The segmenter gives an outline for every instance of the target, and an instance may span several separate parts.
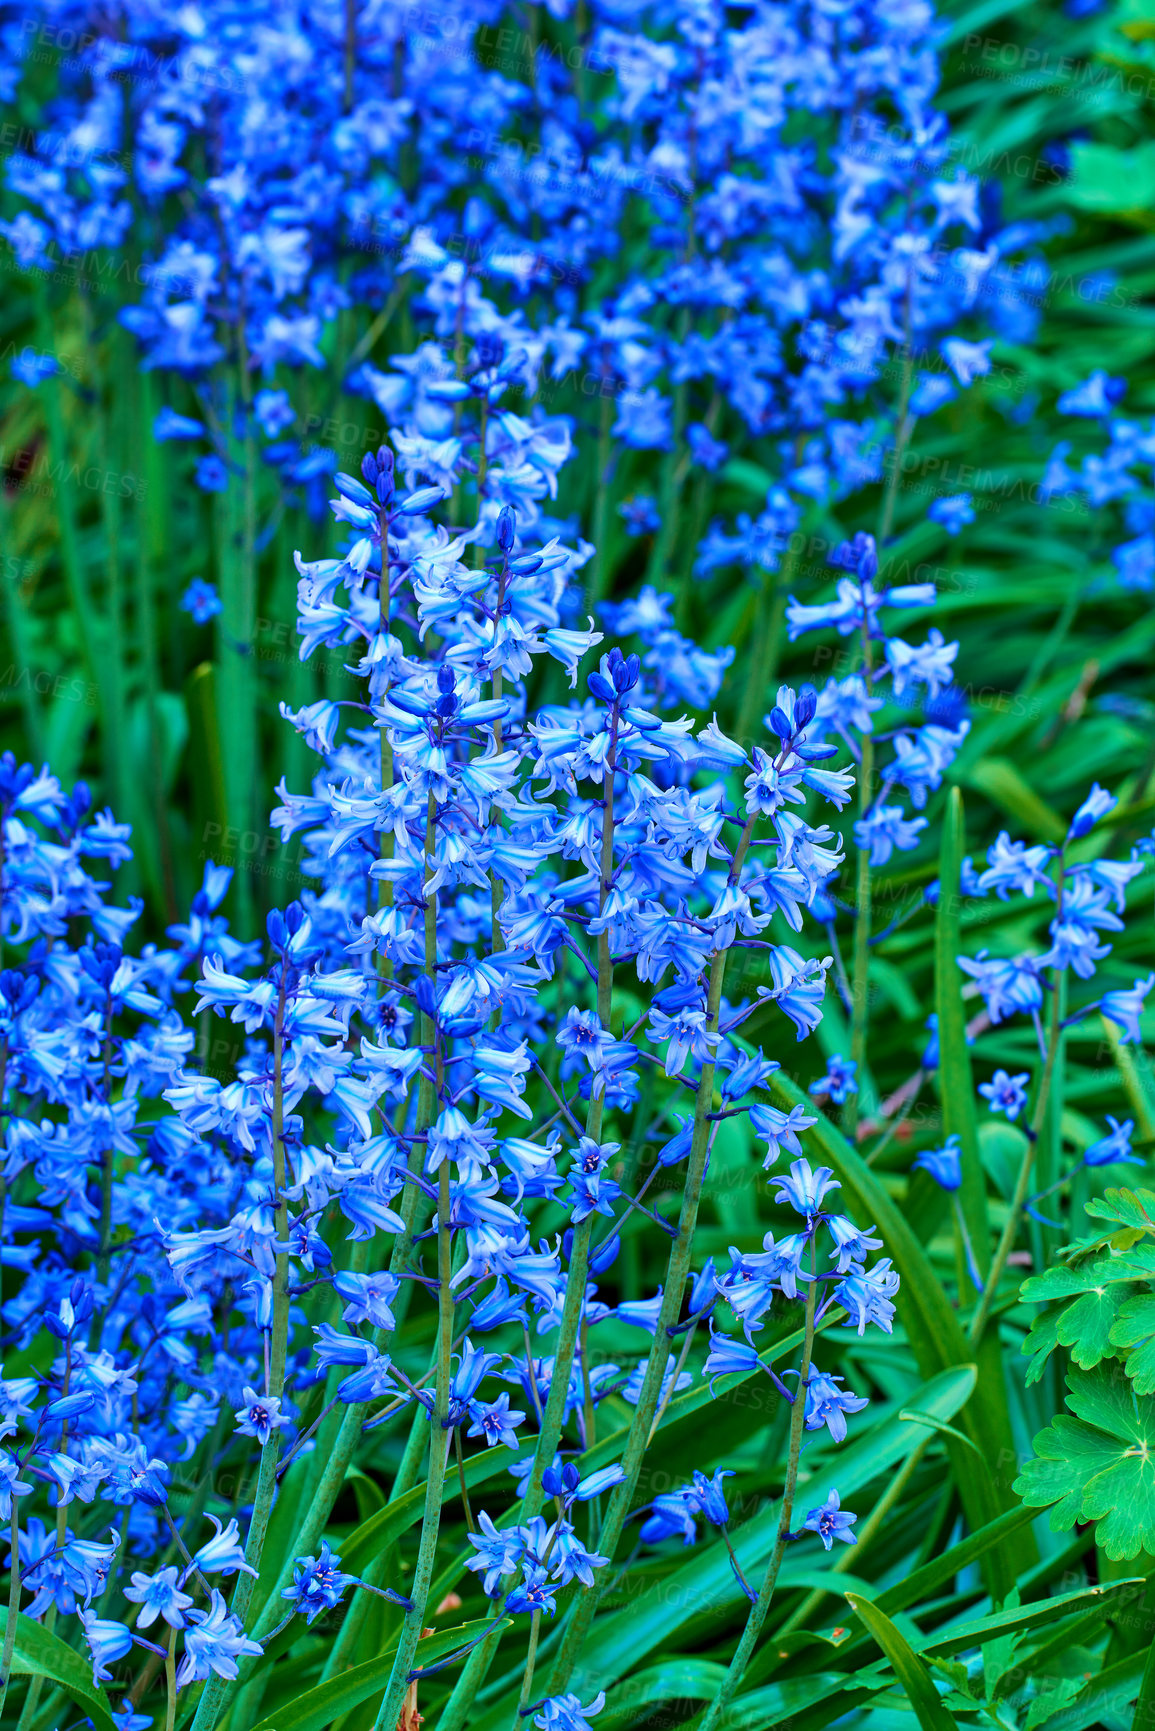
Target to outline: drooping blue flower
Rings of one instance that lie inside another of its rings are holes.
[[[961,1184],[961,1157],[960,1136],[956,1133],[947,1137],[945,1144],[940,1149],[926,1150],[919,1154],[911,1164],[914,1169],[926,1171],[942,1189],[948,1192],[958,1191]]]
[[[830,1551],[835,1540],[850,1544],[856,1544],[856,1537],[850,1530],[858,1518],[855,1514],[841,1509],[838,1490],[831,1490],[822,1506],[809,1511],[803,1524],[803,1529],[818,1534],[826,1551]]]

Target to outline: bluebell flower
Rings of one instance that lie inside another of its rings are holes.
[[[523,1566],[523,1579],[505,1595],[505,1609],[511,1612],[531,1614],[537,1612],[552,1616],[556,1611],[556,1590],[544,1568],[527,1560]]]
[[[711,1325],[709,1351],[702,1373],[710,1380],[711,1392],[714,1393],[714,1381],[718,1376],[736,1373],[748,1373],[763,1367],[756,1349],[746,1340],[727,1335]]]
[[[860,1266],[851,1266],[832,1290],[832,1300],[848,1312],[845,1327],[854,1329],[861,1338],[868,1326],[875,1326],[888,1335],[892,1332],[895,1312],[894,1297],[899,1289],[900,1279],[889,1259],[882,1259],[868,1269]]]
[[[798,1157],[803,1153],[800,1134],[818,1122],[817,1117],[807,1113],[803,1106],[794,1106],[788,1112],[760,1102],[749,1108],[748,1119],[757,1139],[765,1142],[767,1150],[763,1165],[769,1169],[783,1149]]]
[[[914,1169],[926,1171],[942,1189],[948,1192],[958,1191],[961,1184],[961,1157],[960,1136],[952,1133],[941,1148],[921,1152],[911,1164]]]
[[[812,1221],[819,1217],[823,1202],[828,1192],[841,1187],[831,1169],[823,1167],[812,1169],[806,1158],[797,1158],[792,1162],[789,1177],[777,1179],[778,1187],[774,1195],[774,1201],[779,1204],[786,1203],[807,1220]]]
[[[546,1698],[532,1721],[539,1731],[590,1731],[589,1721],[600,1713],[605,1703],[606,1697],[603,1689],[586,1706],[581,1705],[579,1696],[572,1693]]]
[[[1012,1077],[1004,1069],[997,1069],[990,1082],[979,1084],[978,1092],[986,1098],[991,1112],[1004,1113],[1011,1122],[1015,1121],[1027,1102],[1026,1085],[1029,1081],[1029,1072],[1024,1072]]]
[[[475,1555],[467,1559],[465,1565],[471,1571],[483,1574],[483,1591],[487,1597],[496,1597],[502,1592],[501,1581],[518,1569],[524,1552],[524,1541],[521,1533],[517,1527],[498,1529],[486,1512],[480,1511],[478,1518],[478,1532],[466,1534],[469,1542],[474,1548]],[[533,1463],[526,1462],[527,1471]]]
[[[638,495],[622,502],[618,507],[619,513],[625,523],[628,534],[633,537],[657,533],[661,526],[661,521],[655,500],[647,495]]]
[[[469,1415],[473,1421],[467,1433],[470,1437],[484,1436],[488,1448],[500,1443],[516,1450],[521,1443],[516,1430],[526,1419],[525,1411],[511,1410],[509,1394],[503,1391],[493,1400],[484,1403],[474,1398],[469,1407]]]
[[[1099,1005],[1102,1015],[1120,1028],[1124,1045],[1141,1040],[1140,1019],[1145,999],[1155,984],[1155,972],[1142,979],[1137,979],[1130,989],[1115,989],[1104,993]]]
[[[1121,1123],[1111,1115],[1107,1115],[1106,1121],[1110,1128],[1109,1133],[1090,1144],[1084,1151],[1081,1164],[1091,1168],[1118,1163],[1144,1164],[1140,1157],[1131,1153],[1131,1138],[1134,1128],[1134,1121],[1128,1118]]]
[[[115,1620],[101,1618],[92,1610],[82,1609],[79,1615],[91,1659],[94,1688],[111,1680],[112,1674],[110,1667],[129,1652],[134,1644],[131,1630],[124,1624]]]
[[[1088,418],[1107,417],[1128,391],[1125,378],[1109,376],[1103,369],[1096,369],[1085,381],[1060,395],[1056,406],[1060,414]]]
[[[927,514],[929,519],[943,527],[948,535],[955,536],[967,525],[975,520],[975,512],[972,497],[968,492],[956,495],[938,497],[929,506]]]
[[[341,1571],[339,1554],[332,1551],[327,1541],[322,1541],[318,1555],[298,1558],[294,1561],[293,1581],[281,1591],[281,1597],[290,1602],[294,1610],[305,1613],[307,1624],[311,1624],[318,1615],[337,1606],[346,1588],[355,1584],[357,1578]]]
[[[58,361],[54,356],[47,354],[40,354],[30,349],[26,349],[13,358],[11,364],[11,373],[19,382],[33,389],[37,388],[43,380],[57,375],[61,369]]]
[[[843,1378],[812,1370],[805,1388],[805,1428],[812,1431],[826,1426],[835,1442],[844,1442],[847,1433],[846,1416],[863,1410],[869,1403],[866,1399],[842,1388]]]
[[[828,1055],[825,1074],[809,1085],[808,1093],[826,1096],[835,1104],[843,1104],[849,1096],[858,1092],[856,1076],[857,1064],[852,1060],[845,1060],[838,1052]]]
[[[261,1644],[246,1636],[238,1619],[228,1611],[223,1595],[214,1587],[208,1611],[194,1608],[187,1613],[183,1655],[177,1669],[177,1687],[182,1688],[194,1681],[206,1681],[213,1672],[227,1680],[234,1680],[238,1674],[238,1661],[244,1657],[259,1657],[262,1652]]]
[[[1114,809],[1118,802],[1116,797],[1105,790],[1096,782],[1072,819],[1068,832],[1067,841],[1079,839],[1088,834],[1098,821]]]
[[[910,411],[913,415],[924,417],[934,413],[938,408],[955,399],[957,391],[953,383],[942,374],[922,373],[918,377],[910,398]]]
[[[141,1606],[136,1620],[139,1627],[148,1628],[159,1615],[171,1628],[182,1629],[186,1627],[185,1612],[195,1603],[192,1597],[180,1591],[178,1572],[176,1566],[167,1566],[153,1575],[138,1571],[133,1573],[130,1584],[123,1588],[124,1597],[130,1602]]]
[[[686,435],[691,454],[695,463],[710,472],[717,470],[726,460],[729,454],[729,448],[725,443],[714,438],[707,427],[700,423],[690,423],[686,429]]]
[[[194,472],[194,478],[198,487],[203,491],[217,493],[227,490],[229,483],[229,471],[223,460],[214,454],[208,454],[199,459]]]
[[[810,1510],[803,1524],[803,1529],[815,1533],[820,1537],[827,1553],[831,1550],[835,1539],[848,1544],[856,1544],[856,1537],[850,1530],[857,1518],[855,1514],[841,1509],[838,1490],[831,1490],[823,1504],[818,1508]]]
[[[854,835],[857,846],[869,850],[871,866],[879,867],[888,863],[894,851],[909,851],[918,845],[920,832],[927,827],[927,819],[921,816],[909,818],[901,806],[879,804],[854,823]]]
[[[254,1437],[264,1447],[275,1429],[282,1428],[291,1422],[288,1415],[281,1412],[281,1401],[279,1397],[260,1396],[254,1389],[246,1385],[242,1395],[242,1406],[236,1410],[236,1434]]]
[[[182,596],[179,604],[182,610],[191,614],[195,623],[201,626],[222,612],[223,604],[215,587],[200,577],[194,578]]]
[[[942,344],[942,353],[948,365],[962,387],[967,388],[975,378],[989,373],[991,366],[990,351],[993,345],[993,340],[973,342],[960,338],[948,338]]]
[[[204,437],[206,432],[204,424],[198,420],[180,414],[167,405],[160,409],[154,419],[152,431],[154,439],[160,442],[175,440],[189,441]]]

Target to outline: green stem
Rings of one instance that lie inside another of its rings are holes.
[[[864,1085],[869,1019],[869,987],[868,983],[872,908],[872,881],[869,846],[858,849],[856,872],[855,930],[852,994],[853,1007],[851,1039],[851,1058],[857,1064],[856,1077],[858,1092],[848,1096],[843,1109],[843,1132],[853,1147],[856,1140],[859,1102]],[[868,734],[863,736],[859,781],[859,815],[865,818],[873,798],[874,754],[872,737]],[[869,686],[869,652],[867,648],[865,667],[867,682]]]
[[[532,1695],[532,1689],[541,1622],[541,1609],[535,1609],[532,1614],[527,1657],[518,1704],[513,1721],[513,1731],[517,1731],[529,1706]]]
[[[450,1441],[447,1429],[449,1402],[454,1299],[449,1285],[452,1275],[449,1162],[445,1159],[440,1167],[438,1215],[439,1323],[439,1354],[438,1375],[431,1425],[430,1457],[422,1531],[411,1592],[412,1610],[406,1613],[390,1677],[373,1731],[394,1731],[408,1687],[408,1677],[423,1630],[436,1555]]]
[[[846,1573],[857,1563],[863,1548],[871,1543],[902,1496],[934,1439],[928,1435],[915,1449],[879,1498],[866,1521],[857,1532],[855,1546],[846,1546],[832,1565],[832,1573]],[[802,1626],[828,1595],[828,1590],[820,1587],[813,1590],[778,1630],[779,1639]]]
[[[273,1094],[271,1132],[274,1175],[275,1236],[282,1244],[288,1240],[288,1214],[285,1196],[286,1166],[284,1143],[283,1076],[283,1037],[285,1002],[285,983],[283,971],[273,1027]],[[262,1449],[252,1513],[246,1541],[245,1562],[258,1572],[277,1486],[277,1469],[281,1446],[281,1429],[274,1428]],[[274,1271],[270,1363],[267,1396],[278,1399],[284,1392],[289,1325],[288,1252],[277,1252]],[[214,1671],[203,1689],[193,1724],[193,1731],[213,1731],[219,1717],[227,1684]],[[244,1624],[253,1596],[255,1576],[240,1572],[229,1610]]]
[[[173,1626],[169,1632],[168,1646],[165,1661],[166,1689],[166,1710],[165,1731],[175,1731],[177,1697],[175,1648],[177,1631]]]
[[[561,1435],[571,1373],[583,1320],[593,1219],[592,1214],[574,1226],[565,1293],[549,1391],[531,1470],[523,1495],[521,1517],[523,1524],[540,1514],[544,1499],[542,1480],[554,1457]],[[439,1731],[461,1731],[476,1693],[481,1686],[494,1658],[505,1624],[470,1653],[440,1720]],[[609,892],[613,870],[615,821],[616,725],[615,738],[608,755],[603,780],[603,816],[600,857],[599,907],[603,907]],[[613,996],[613,961],[607,932],[598,938],[597,1008],[602,1027],[611,1027]],[[585,1131],[593,1141],[600,1142],[604,1105],[604,1094],[591,1099]]]
[[[1065,969],[1055,979],[1051,1002],[1046,1053],[1030,1129],[1007,1218],[981,1295],[968,1329],[968,1343],[974,1347],[980,1342],[997,1296],[997,1290],[1015,1241],[1022,1211],[1028,1195],[1039,1134],[1045,1127],[1056,1060],[1060,1048],[1062,994],[1059,987],[1065,977]],[[1055,924],[1062,920],[1064,892],[1064,855],[1058,855],[1058,879]]]
[[[636,1407],[621,1460],[624,1477],[611,1494],[599,1539],[599,1549],[612,1561],[628,1515],[661,1396],[669,1354],[669,1329],[677,1323],[689,1272],[710,1137],[715,1065],[709,1058],[702,1065],[697,1090],[693,1128],[677,1234],[670,1251],[662,1301]],[[552,1670],[547,1694],[564,1689],[578,1659],[603,1588],[596,1585],[578,1599]],[[707,1033],[716,1033],[728,951],[718,950],[711,963],[707,1003]],[[735,851],[728,879],[737,884],[748,848],[753,822],[749,820]]]
[[[702,1720],[700,1731],[715,1731],[742,1681],[768,1612],[791,1533],[804,1428],[806,1396],[815,1332],[815,1318],[819,1286],[816,1279],[811,1279],[807,1291],[804,1340],[798,1382],[792,1410],[786,1475],[782,1497],[777,1538],[756,1603],[751,1607],[743,1634],[718,1693]],[[812,1273],[816,1260],[813,1238],[811,1244]]]
[[[437,1226],[438,1266],[438,1364],[431,1425],[430,1452],[424,1517],[411,1594],[412,1610],[406,1613],[390,1676],[375,1724],[375,1731],[394,1731],[408,1688],[408,1677],[423,1630],[435,1562],[447,1465],[451,1441],[448,1430],[454,1316],[452,1235],[450,1221],[450,1167],[447,1158],[440,1166]],[[426,972],[431,980],[435,978],[437,959],[437,893],[426,887],[424,927]],[[425,1044],[435,1047],[436,1084],[429,1100],[428,1123],[442,1088],[442,1061],[439,1034],[432,1016],[424,1017]],[[428,872],[435,870],[436,808],[432,791],[428,797],[425,852]]]

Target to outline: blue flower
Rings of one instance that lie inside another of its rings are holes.
[[[206,430],[202,422],[180,414],[167,405],[162,407],[155,417],[153,425],[153,437],[159,442],[174,440],[193,440],[204,437]]]
[[[59,363],[54,356],[47,354],[40,354],[33,350],[26,349],[12,359],[11,366],[12,376],[25,385],[35,390],[43,380],[57,375],[60,371]]]
[[[826,1426],[835,1442],[844,1442],[847,1431],[846,1416],[863,1410],[870,1402],[840,1387],[843,1379],[812,1370],[806,1385],[805,1396],[805,1429],[813,1431]]]
[[[516,1613],[529,1613],[540,1612],[552,1616],[556,1611],[555,1590],[544,1568],[527,1560],[523,1566],[523,1580],[506,1595],[505,1606],[507,1610]]]
[[[815,1533],[820,1537],[827,1553],[831,1550],[835,1539],[848,1544],[856,1544],[856,1537],[850,1530],[857,1518],[855,1514],[841,1510],[838,1490],[831,1490],[825,1501],[819,1508],[810,1510],[803,1524],[803,1529]]]
[[[184,1653],[177,1670],[177,1684],[179,1689],[194,1681],[206,1681],[213,1672],[227,1680],[234,1680],[238,1674],[238,1660],[243,1657],[260,1657],[262,1649],[258,1642],[247,1637],[237,1617],[229,1613],[223,1595],[214,1587],[208,1610],[195,1609],[188,1611],[188,1623],[184,1636]]]
[[[958,1191],[961,1184],[961,1158],[960,1137],[958,1133],[949,1135],[944,1146],[938,1149],[925,1151],[918,1155],[912,1163],[913,1168],[927,1172],[942,1189],[948,1192]]]
[[[856,1077],[857,1063],[843,1058],[837,1052],[828,1056],[825,1074],[809,1085],[808,1093],[827,1096],[834,1104],[843,1104],[849,1096],[858,1092]]]
[[[159,1615],[171,1627],[182,1630],[186,1625],[185,1613],[194,1603],[193,1598],[179,1590],[178,1571],[175,1566],[167,1566],[154,1575],[138,1571],[133,1573],[130,1585],[123,1588],[125,1598],[141,1607],[137,1617],[138,1627],[149,1627]]]
[[[215,587],[202,578],[198,577],[193,579],[181,598],[179,604],[182,610],[191,614],[196,624],[201,625],[222,612],[223,604]]]
[[[246,1385],[243,1390],[241,1407],[236,1410],[236,1434],[254,1437],[263,1447],[267,1444],[274,1430],[285,1427],[291,1422],[287,1414],[281,1412],[281,1400],[277,1397],[259,1396],[254,1389]]]
[[[322,1542],[318,1556],[298,1557],[294,1564],[293,1581],[282,1590],[281,1597],[291,1602],[295,1611],[304,1611],[308,1625],[322,1612],[336,1607],[348,1586],[356,1584],[356,1577],[343,1573],[340,1568],[341,1557],[331,1550],[327,1540]]]
[[[1067,838],[1068,841],[1079,839],[1088,834],[1098,821],[1115,808],[1118,802],[1116,797],[1094,783],[1090,792],[1077,811],[1072,819]]]
[[[1058,399],[1057,406],[1059,414],[1087,418],[1107,417],[1127,392],[1127,382],[1124,378],[1109,376],[1103,369],[1097,369],[1079,385],[1063,393]]]
[[[978,1092],[986,1098],[991,1112],[1004,1113],[1011,1122],[1015,1121],[1027,1102],[1026,1085],[1029,1081],[1029,1072],[1024,1072],[1012,1077],[1002,1068],[996,1070],[991,1081],[979,1085]]]
[[[927,514],[929,519],[941,525],[949,535],[955,536],[967,525],[975,520],[975,511],[971,495],[967,492],[958,495],[937,497],[931,504]]]
[[[520,1446],[516,1428],[525,1422],[526,1412],[510,1409],[510,1396],[503,1390],[495,1400],[488,1402],[470,1401],[469,1414],[473,1421],[468,1432],[470,1437],[484,1436],[488,1448],[500,1442],[515,1450]]]
[[[227,490],[229,483],[229,471],[223,460],[214,454],[208,454],[199,459],[195,468],[194,477],[197,485],[202,491],[217,493]]]
[[[1135,1121],[1128,1119],[1121,1123],[1111,1115],[1107,1115],[1106,1122],[1111,1127],[1109,1133],[1087,1146],[1082,1157],[1082,1165],[1093,1168],[1117,1163],[1145,1164],[1140,1157],[1132,1154],[1131,1140]]]
[[[623,501],[618,507],[619,513],[625,523],[628,534],[632,537],[655,533],[661,528],[661,520],[656,503],[653,498],[647,495],[640,495]]]
[[[1104,994],[1100,1003],[1101,1014],[1121,1029],[1123,1045],[1141,1040],[1140,1019],[1145,999],[1155,984],[1155,971],[1144,979],[1137,979],[1132,988],[1111,990]]]
[[[588,1705],[582,1706],[579,1696],[572,1693],[547,1698],[543,1702],[533,1721],[539,1731],[590,1731],[589,1721],[601,1712],[606,1700],[605,1691],[600,1691]]]

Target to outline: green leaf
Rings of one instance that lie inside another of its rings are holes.
[[[1032,1700],[1028,1709],[1025,1731],[1034,1731],[1076,1696],[1085,1686],[1081,1678],[1060,1677],[1046,1680],[1042,1692]]]
[[[930,1376],[952,1365],[971,1364],[974,1355],[938,1276],[908,1219],[872,1170],[829,1120],[823,1117],[805,1134],[840,1180],[846,1210],[859,1221],[875,1223],[901,1279],[896,1305],[922,1375]],[[980,1377],[963,1417],[963,1424],[986,1462],[1014,1459],[1003,1379]],[[960,1452],[953,1458],[968,1524],[975,1530],[989,1524],[1012,1499],[987,1474],[978,1474]],[[992,1592],[1000,1599],[1011,1589],[1018,1569],[1030,1567],[1038,1557],[1033,1535],[1021,1529],[1012,1534],[986,1559]],[[780,1072],[772,1078],[769,1091],[778,1106],[812,1105],[812,1100]],[[997,1335],[988,1336],[997,1352]]]
[[[606,1686],[654,1650],[669,1643],[682,1626],[704,1613],[715,1614],[720,1606],[745,1602],[733,1576],[725,1544],[716,1543],[700,1548],[692,1559],[658,1580],[647,1583],[624,1609],[609,1613],[597,1623],[597,1675]],[[860,1488],[888,1473],[919,1445],[919,1430],[901,1422],[895,1412],[837,1453],[837,1484],[845,1503]],[[730,1535],[746,1579],[759,1579],[775,1542],[780,1507],[774,1502]],[[918,1391],[921,1410],[949,1422],[966,1402],[974,1389],[975,1371],[974,1365],[948,1370]],[[826,1490],[822,1479],[814,1487],[820,1497]]]
[[[361,1572],[369,1560],[385,1551],[422,1518],[426,1497],[426,1481],[422,1482],[363,1521],[342,1540],[339,1547],[344,1568]],[[467,1458],[465,1465],[466,1488],[471,1489],[501,1475],[508,1463],[501,1458],[503,1450],[487,1450]]]
[[[1130,1349],[1123,1368],[1139,1396],[1155,1394],[1155,1293],[1146,1293],[1131,1298],[1122,1305],[1110,1332],[1111,1345]]]
[[[1024,1606],[1012,1606],[980,1618],[965,1619],[921,1637],[914,1644],[919,1653],[953,1653],[988,1644],[1013,1634],[1021,1633],[1090,1609],[1099,1617],[1105,1615],[1107,1602],[1121,1595],[1126,1599],[1134,1599],[1146,1585],[1142,1576],[1084,1589],[1079,1589]]]
[[[1145,1655],[1142,1651],[1130,1655],[1103,1670],[1064,1710],[1060,1723],[1061,1731],[1086,1731],[1087,1727],[1099,1726],[1109,1713],[1112,1721],[1118,1723],[1128,1702],[1140,1689],[1144,1673]],[[1141,1718],[1138,1701],[1132,1722],[1135,1731],[1150,1723],[1149,1719]]]
[[[888,1614],[902,1610],[930,1596],[942,1585],[970,1563],[980,1558],[990,1549],[1034,1519],[1034,1512],[1028,1507],[1019,1507],[1002,1515],[985,1527],[969,1535],[944,1553],[876,1596],[875,1605]]]
[[[1063,819],[1035,792],[1011,759],[986,756],[971,766],[966,777],[967,784],[982,794],[1009,817],[1013,818],[1020,829],[1041,840],[1061,843],[1067,827]]]
[[[1128,1188],[1109,1188],[1102,1198],[1094,1198],[1086,1204],[1086,1213],[1093,1218],[1102,1219],[1139,1232],[1155,1234],[1155,1194],[1148,1190],[1134,1191]]]
[[[883,1660],[875,1665],[857,1670],[852,1674],[837,1672],[817,1672],[810,1675],[784,1679],[741,1695],[730,1704],[722,1721],[726,1731],[766,1731],[767,1727],[791,1725],[806,1709],[846,1692],[881,1690],[889,1686],[890,1676]],[[631,1720],[617,1719],[608,1731],[633,1731],[640,1721],[636,1715]],[[700,1715],[685,1723],[684,1731],[692,1731],[700,1721]],[[614,1706],[616,1691],[608,1697],[605,1712],[608,1716]],[[837,1713],[840,1718],[846,1713],[844,1703],[838,1703]],[[598,1719],[598,1731],[606,1721]]]
[[[93,1685],[91,1667],[82,1656],[55,1634],[21,1612],[18,1616],[13,1669],[13,1675],[41,1676],[58,1685],[94,1719],[100,1731],[115,1731],[110,1702],[105,1693]],[[8,1609],[0,1607],[0,1643],[7,1632]]]
[[[848,1593],[846,1599],[891,1663],[923,1731],[956,1731],[954,1721],[942,1703],[930,1673],[893,1622],[869,1600],[859,1595]]]
[[[1085,210],[1125,217],[1152,210],[1155,206],[1155,143],[1148,141],[1129,149],[1091,143],[1078,143],[1072,146],[1070,176],[1065,189],[1067,201]]]
[[[1061,1414],[1034,1439],[1035,1458],[1026,1462],[1014,1487],[1031,1507],[1052,1507],[1051,1526],[1054,1531],[1068,1530],[1078,1522],[1097,1521],[1096,1541],[1113,1561],[1134,1557],[1141,1549],[1155,1555],[1155,1399],[1135,1394],[1118,1366],[1102,1366],[1089,1373],[1073,1370],[1068,1377],[1068,1405],[1073,1415]]]
[[[302,1693],[259,1722],[252,1731],[322,1731],[336,1719],[373,1695],[382,1692],[391,1672],[396,1644],[393,1640],[389,1648],[372,1659]],[[463,1646],[486,1631],[511,1624],[513,1619],[480,1619],[423,1637],[417,1648],[418,1665],[425,1665]]]

